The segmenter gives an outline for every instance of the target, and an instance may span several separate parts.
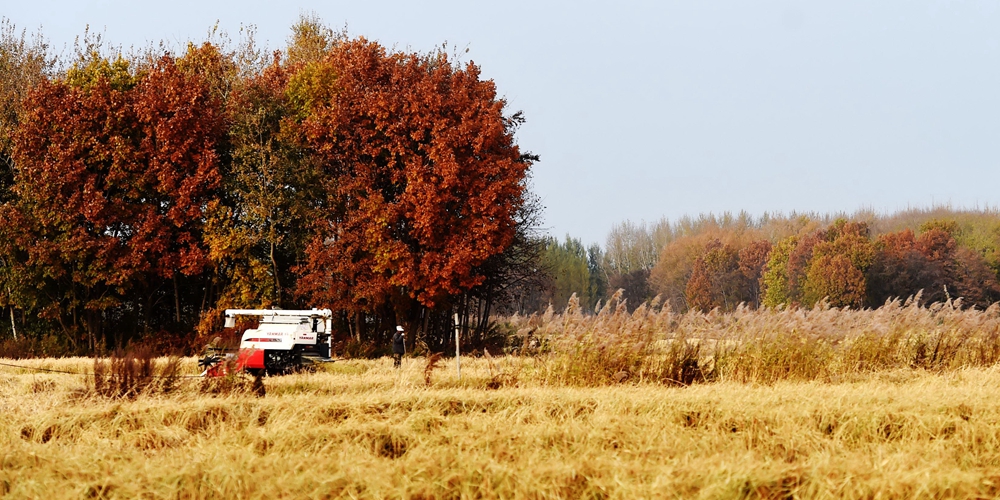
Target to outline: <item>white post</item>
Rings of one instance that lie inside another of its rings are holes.
[[[459,380],[461,376],[460,357],[460,327],[458,314],[456,313],[454,316],[455,331],[456,353],[456,368]]]
[[[327,336],[327,341],[328,347],[327,351],[328,355],[327,357],[332,359],[333,355],[332,346],[332,317],[327,317],[324,322],[325,333]]]

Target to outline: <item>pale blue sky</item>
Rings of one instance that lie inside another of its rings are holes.
[[[41,29],[57,48],[68,44],[89,25],[112,43],[130,46],[163,39],[175,43],[203,39],[213,23],[234,34],[242,23],[256,25],[259,39],[280,48],[300,12],[314,12],[329,24],[397,47],[426,51],[444,42],[470,51],[464,57],[478,63],[516,110],[523,110],[529,122],[518,135],[521,146],[543,157],[534,170],[534,189],[546,206],[546,225],[556,237],[569,233],[588,242],[602,242],[613,223],[628,219],[636,221],[720,211],[853,211],[864,206],[886,211],[941,202],[961,206],[1000,205],[1000,1],[865,0],[787,1],[704,0],[676,2],[509,1],[505,2],[212,1],[145,2],[109,0],[36,1],[2,0],[1,14],[22,28]]]

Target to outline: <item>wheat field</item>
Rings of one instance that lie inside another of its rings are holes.
[[[650,305],[631,311],[609,306],[587,316],[572,307],[559,314],[505,320],[513,340],[506,353],[463,358],[461,379],[452,359],[407,357],[398,371],[389,359],[335,361],[311,372],[264,379],[265,395],[252,392],[247,381],[223,379],[223,386],[192,377],[117,393],[106,366],[87,358],[0,361],[0,496],[11,498],[798,498],[994,498],[1000,496],[1000,308],[978,311],[944,303],[927,307],[895,302],[877,310],[741,310],[728,314],[677,313]],[[170,366],[187,375],[198,373],[194,358],[155,361],[162,371]],[[104,378],[80,375],[98,369]]]
[[[992,498],[1000,494],[1000,371],[994,368],[970,368],[938,373],[913,369],[886,371],[841,383],[803,381],[762,384],[720,382],[678,387],[641,383],[596,387],[554,385],[526,379],[514,387],[494,388],[487,359],[463,359],[463,379],[457,379],[450,362],[430,374],[431,386],[426,385],[424,360],[411,358],[397,372],[388,360],[335,362],[319,372],[266,379],[267,396],[204,394],[194,379],[170,393],[115,400],[89,395],[80,376],[36,373],[6,367],[0,376],[0,491],[7,498],[974,498]],[[18,361],[36,367],[83,371],[93,366],[89,359]]]

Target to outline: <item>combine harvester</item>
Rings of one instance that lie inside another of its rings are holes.
[[[225,313],[225,328],[235,328],[237,316],[260,317],[260,323],[256,329],[247,329],[242,336],[238,352],[228,352],[218,347],[211,348],[212,352],[199,361],[199,366],[204,368],[203,376],[213,377],[227,375],[231,370],[244,371],[254,376],[265,375],[279,375],[289,373],[317,363],[330,361],[331,346],[332,312],[328,309],[294,310],[270,309],[227,309]]]

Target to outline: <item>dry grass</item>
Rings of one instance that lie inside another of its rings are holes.
[[[549,384],[598,386],[616,382],[623,372],[632,381],[685,385],[703,381],[727,381],[765,384],[783,380],[808,380],[835,381],[867,376],[873,372],[911,368],[944,371],[973,367],[990,367],[1000,361],[1000,305],[985,310],[963,309],[957,301],[921,307],[914,300],[905,304],[895,301],[875,310],[843,310],[820,305],[813,309],[752,310],[744,307],[732,313],[675,313],[668,307],[645,305],[628,314],[624,304],[614,299],[596,315],[581,314],[574,299],[563,314],[513,318],[508,321],[521,335],[524,352],[535,352],[543,370],[540,376]]]
[[[966,311],[946,305],[925,309],[895,304],[880,311],[739,311],[730,315],[677,314],[649,307],[630,314],[610,308],[597,317],[568,313],[513,321],[524,329],[524,350],[536,356],[463,358],[461,380],[456,377],[453,359],[404,359],[402,369],[393,369],[391,359],[332,362],[316,372],[265,379],[266,396],[243,391],[207,394],[197,379],[182,379],[170,394],[142,390],[134,398],[110,399],[85,391],[86,377],[0,368],[0,496],[15,498],[977,498],[1000,497],[1000,368],[996,367],[997,311]],[[83,372],[93,368],[93,359],[19,360],[36,368]],[[198,373],[195,359],[180,360],[181,373]]]
[[[424,370],[424,381],[427,386],[432,386],[432,375],[435,369],[439,368],[442,357],[442,353],[434,353],[427,357],[426,364]]]
[[[990,368],[933,372],[921,369],[882,371],[853,382],[779,382],[769,385],[720,382],[683,388],[639,383],[604,387],[558,387],[541,378],[521,378],[519,387],[488,388],[492,379],[488,359],[463,359],[462,381],[447,364],[429,388],[424,383],[424,360],[407,359],[398,371],[386,360],[337,362],[318,373],[269,378],[266,398],[244,394],[216,397],[200,393],[197,383],[182,385],[174,393],[117,400],[79,394],[80,376],[3,371],[0,378],[0,491],[12,498],[448,498],[469,497],[500,498],[985,498],[1000,495],[1000,371]],[[88,367],[90,360],[32,361],[37,365],[71,370]],[[545,373],[536,363],[524,359],[524,372]]]
[[[158,362],[153,355],[152,350],[146,347],[139,347],[125,351],[116,351],[108,359],[98,358],[94,360],[92,375],[93,392],[97,395],[110,398],[134,398],[140,395],[158,393],[167,394],[173,391],[180,381],[180,358],[173,357]]]

